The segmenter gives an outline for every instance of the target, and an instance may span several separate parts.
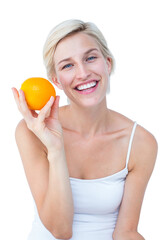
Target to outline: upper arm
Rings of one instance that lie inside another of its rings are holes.
[[[24,120],[21,120],[17,126],[15,133],[16,142],[18,147],[19,151],[22,161],[29,186],[31,190],[32,194],[37,206],[38,210],[41,208],[46,191],[48,182],[48,163],[46,151],[44,146],[41,141],[37,138],[33,132],[28,129],[26,124]]]
[[[115,230],[115,232],[132,231],[137,231],[137,229],[142,203],[145,191],[146,188],[154,167],[157,154],[157,147],[158,149],[157,143],[153,135],[138,125],[136,131],[134,138],[130,157],[130,161],[133,165],[133,169],[129,173],[126,179],[123,198],[121,204],[118,218]]]

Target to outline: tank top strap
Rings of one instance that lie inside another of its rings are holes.
[[[128,164],[130,156],[131,149],[134,135],[137,124],[137,122],[134,122],[134,123],[131,134],[129,142],[128,150],[126,160],[126,168],[128,168]]]

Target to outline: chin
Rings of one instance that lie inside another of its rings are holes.
[[[94,99],[90,99],[86,100],[86,99],[83,101],[81,101],[77,104],[85,108],[89,108],[98,106],[104,102],[106,102],[106,99],[104,98],[102,99],[96,99],[92,100]]]

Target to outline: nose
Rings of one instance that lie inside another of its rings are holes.
[[[82,64],[78,64],[76,68],[76,78],[79,79],[83,80],[84,78],[84,80],[88,78],[89,77],[91,73],[85,64],[81,63]]]

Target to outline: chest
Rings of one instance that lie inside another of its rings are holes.
[[[113,174],[121,170],[125,167],[125,161],[127,153],[127,145],[128,141],[124,134],[117,134],[109,136],[103,136],[97,137],[91,140],[85,140],[73,134],[64,133],[64,142],[66,157],[67,164],[70,176],[72,177],[84,179],[92,179],[105,177]]]

